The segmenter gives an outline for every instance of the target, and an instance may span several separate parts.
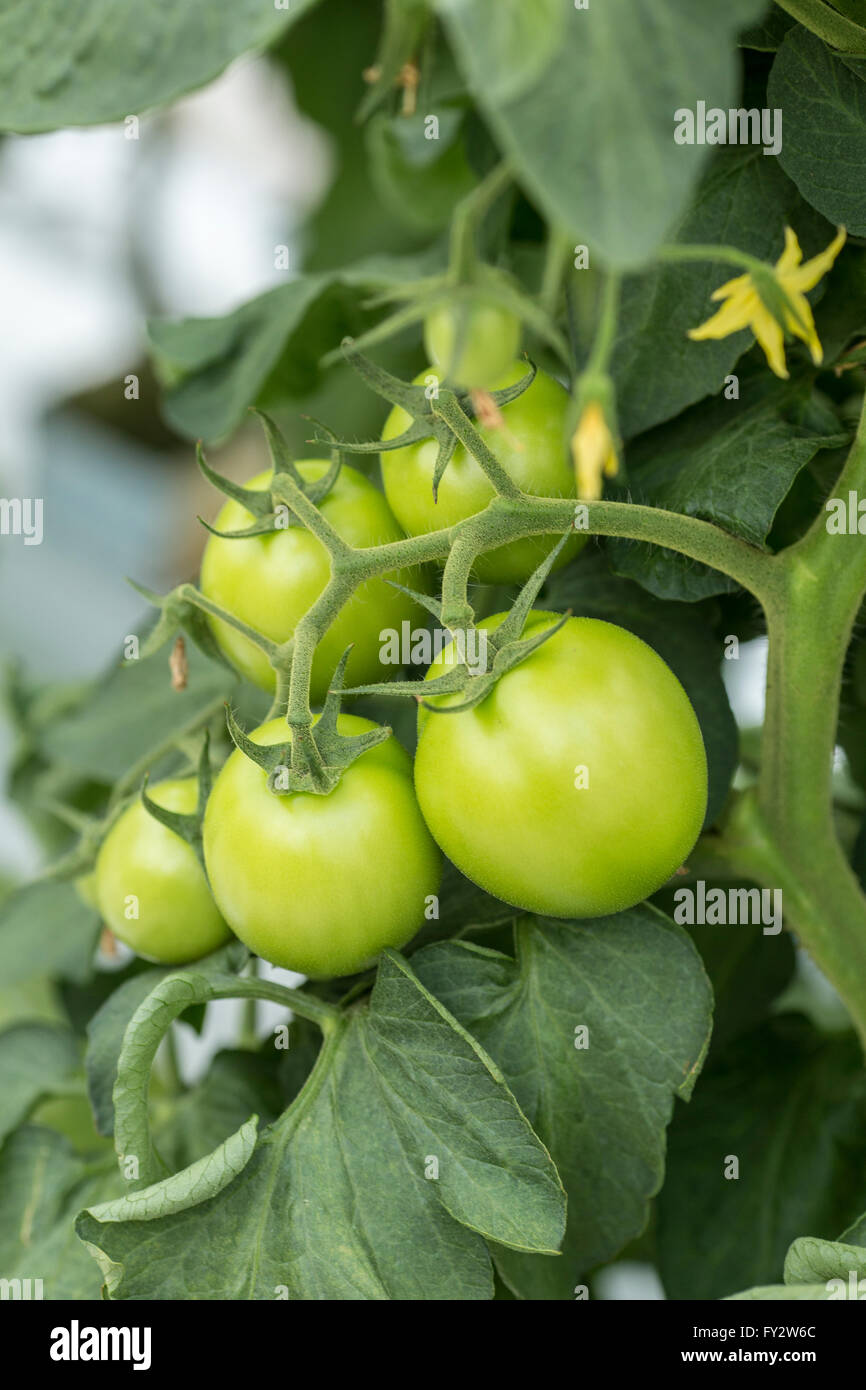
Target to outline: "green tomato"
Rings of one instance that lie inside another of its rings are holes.
[[[275,642],[288,642],[296,626],[325,588],[330,574],[330,557],[320,540],[304,527],[296,525],[267,534],[239,540],[211,536],[203,555],[200,586],[205,595]],[[374,683],[394,676],[396,668],[380,664],[379,653],[383,632],[419,618],[419,608],[387,578],[418,591],[424,588],[423,572],[413,567],[362,582],[327,631],[317,649],[312,668],[311,698],[316,705],[323,702],[340,657],[348,646],[354,643],[345,678],[346,685]],[[355,547],[365,548],[405,539],[381,492],[354,468],[344,465],[333,488],[320,504],[321,513],[342,538]],[[272,693],[276,675],[263,651],[223,620],[209,619],[215,638],[234,667],[255,684]],[[229,499],[216,520],[217,530],[240,530],[253,525],[254,517],[240,504]],[[330,466],[325,460],[305,460],[296,465],[306,480],[319,479]],[[253,477],[246,485],[253,490],[265,490],[272,476],[270,469]]]
[[[415,775],[419,804],[435,839],[460,870],[487,892],[524,910],[557,917],[580,918],[614,913],[630,907],[658,889],[686,859],[701,829],[707,802],[707,765],[700,727],[687,695],[669,668],[651,648],[622,627],[587,618],[569,618],[562,629],[500,679],[477,707],[452,714],[420,709]],[[558,621],[558,615],[532,613],[525,632],[531,636]],[[427,672],[430,680],[454,663],[454,643],[443,651]],[[480,623],[481,630],[498,627],[502,613]],[[440,696],[433,704],[455,704],[460,696]]]
[[[552,378],[539,370],[528,390],[501,410],[502,424],[479,428],[482,438],[517,484],[528,494],[552,497],[576,497],[576,483],[565,442],[568,393]],[[392,510],[408,535],[420,535],[451,526],[483,510],[496,494],[482,468],[459,443],[440,483],[436,502],[433,497],[432,484],[438,445],[431,439],[380,454],[385,493]],[[534,537],[512,542],[479,556],[473,569],[477,579],[492,584],[524,582],[549,552],[556,537]],[[385,441],[399,436],[412,422],[402,407],[393,408],[382,431]],[[496,390],[513,384],[526,375],[526,365],[516,361],[495,383]],[[558,569],[577,553],[587,537],[574,535],[556,561]],[[440,373],[427,371],[415,379],[419,384]]]
[[[429,359],[439,368],[450,383],[465,389],[490,389],[508,370],[519,350],[521,334],[520,322],[513,314],[493,303],[473,298],[454,301],[435,308],[424,319],[424,345]]]
[[[418,808],[412,784],[411,759],[393,737],[368,751],[347,768],[336,788],[327,795],[271,792],[264,771],[238,750],[232,754],[218,776],[209,799],[204,822],[205,859],[215,899],[238,936],[254,952],[277,965],[317,978],[351,974],[367,967],[385,946],[400,947],[413,936],[423,919],[428,898],[437,893],[442,861]],[[285,743],[290,735],[285,720],[277,719],[264,724],[250,736],[261,744]],[[338,732],[352,736],[377,727],[359,716],[339,715]]]
[[[96,862],[96,891],[103,919],[117,937],[146,959],[165,964],[178,964],[193,961],[216,950],[232,936],[214,902],[203,869],[191,846],[153,817],[138,800],[125,810],[104,839]],[[197,778],[166,780],[149,789],[150,798],[165,809],[190,814],[196,810],[198,791]]]

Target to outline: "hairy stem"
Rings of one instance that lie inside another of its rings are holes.
[[[766,710],[759,779],[755,796],[741,803],[749,809],[746,845],[757,854],[762,879],[782,888],[787,917],[810,953],[840,993],[866,1049],[866,898],[839,844],[833,819],[832,768],[844,663],[856,617],[866,589],[866,547],[858,534],[831,534],[822,511],[804,538],[775,559],[775,584],[764,598],[769,640]],[[858,432],[835,490],[839,496],[866,491],[866,405]]]

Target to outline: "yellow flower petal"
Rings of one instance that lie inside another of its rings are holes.
[[[752,320],[758,307],[757,297],[753,290],[748,290],[730,299],[706,322],[689,331],[688,336],[692,339],[698,341],[711,338],[721,338],[726,337],[748,326]]]
[[[754,317],[751,325],[759,344],[764,352],[770,368],[778,377],[788,378],[784,349],[784,337],[783,330],[771,313],[762,305]]]
[[[795,335],[808,345],[814,364],[821,364],[824,351],[818,337],[811,308],[804,295],[828,272],[846,241],[846,228],[839,228],[836,236],[825,250],[807,262],[802,263],[802,250],[793,228],[785,227],[785,249],[773,268],[768,267],[757,277],[765,298],[760,294],[750,274],[736,277],[718,288],[712,295],[713,300],[725,300],[723,307],[703,324],[689,331],[689,337],[694,340],[726,337],[746,327],[751,327],[773,371],[779,377],[788,378],[784,346],[786,332]]]
[[[571,442],[573,460],[577,482],[578,497],[596,501],[602,494],[602,475],[613,476],[618,470],[618,460],[614,441],[600,404],[597,400],[591,400],[582,412]]]
[[[817,334],[811,307],[807,299],[803,295],[789,290],[789,296],[793,303],[798,318],[790,314],[786,315],[786,327],[809,346],[813,362],[817,365],[823,361],[823,349]]]
[[[785,247],[782,254],[776,263],[775,269],[780,278],[796,269],[802,260],[802,251],[797,237],[792,228],[785,226]]]
[[[826,249],[793,271],[784,274],[780,277],[786,289],[803,292],[812,289],[830,269],[838,256],[847,239],[847,233],[845,227],[840,227],[836,236]]]
[[[720,285],[711,295],[711,299],[715,301],[726,298],[739,293],[742,290],[748,290],[750,283],[750,278],[748,274],[742,274]]]

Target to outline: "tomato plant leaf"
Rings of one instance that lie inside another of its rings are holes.
[[[866,235],[866,87],[861,66],[841,61],[821,40],[799,25],[787,35],[775,59],[768,83],[768,103],[784,111],[784,140],[778,157],[783,167],[797,185],[804,197],[830,221],[846,226],[850,235]]]
[[[454,107],[443,107],[439,114],[439,134],[435,140],[424,140],[425,116],[419,113],[412,117],[377,115],[368,123],[366,132],[370,173],[379,196],[396,218],[421,232],[433,233],[447,227],[458,201],[475,186],[476,177],[468,162],[459,126],[449,131],[451,114],[460,118],[466,112]]]
[[[172,1169],[181,1170],[217,1151],[226,1138],[239,1132],[254,1111],[262,1128],[277,1119],[285,1107],[286,1099],[281,1081],[281,1056],[270,1043],[265,1051],[252,1051],[239,1049],[223,1050],[214,1056],[204,1077],[192,1089],[180,1095],[169,1115],[156,1130],[156,1142],[160,1153]]]
[[[261,4],[256,0],[238,0],[230,6],[215,6],[207,0],[189,0],[180,8],[170,0],[152,0],[144,13],[134,0],[38,0],[6,6],[0,18],[0,129],[26,133],[113,121],[162,105],[214,78],[241,53],[269,45],[317,0],[296,0],[287,8]]]
[[[388,289],[405,280],[415,279],[442,263],[440,250],[430,255],[414,257],[374,257],[339,271],[303,275],[262,294],[223,317],[149,321],[148,331],[156,368],[165,388],[164,417],[181,434],[211,442],[225,438],[240,422],[249,406],[274,403],[274,378],[279,378],[279,400],[306,394],[318,383],[320,357],[346,334],[358,332],[371,321],[360,314],[359,290]]]
[[[741,46],[764,52],[774,52],[778,50],[788,31],[796,22],[793,17],[777,7],[773,7],[761,22],[752,25],[741,34],[740,39]]]
[[[758,1286],[739,1293],[727,1296],[727,1301],[752,1300],[777,1302],[782,1301],[817,1301],[828,1300],[833,1296],[825,1284],[803,1284],[790,1286],[783,1285]]]
[[[714,999],[714,1019],[710,1059],[733,1038],[753,1028],[766,1017],[774,1000],[780,996],[793,979],[796,963],[794,940],[788,932],[764,935],[763,926],[740,922],[737,926],[700,923],[686,927],[700,953],[713,987]],[[694,877],[681,879],[676,887],[667,886],[654,896],[653,902],[672,917],[676,907],[675,893],[680,886],[694,887]],[[707,893],[717,886],[726,892],[733,888],[752,888],[756,885],[729,881],[723,883],[705,880]],[[700,862],[700,843],[695,851]]]
[[[736,37],[739,28],[762,15],[763,0],[730,0],[726,5],[696,8],[691,0],[658,0],[650,7],[637,0],[609,0],[580,11],[564,0],[549,0],[528,10],[524,0],[497,0],[495,20],[488,0],[437,0],[470,89],[522,183],[549,219],[589,245],[601,261],[616,267],[633,267],[646,260],[684,207],[706,157],[707,147],[674,142],[675,112],[704,100],[709,106],[731,107],[737,84]]]
[[[858,1044],[852,1035],[824,1038],[800,1015],[782,1015],[739,1038],[706,1068],[687,1111],[677,1114],[668,1136],[668,1175],[658,1206],[658,1239],[662,1278],[669,1298],[724,1298],[747,1281],[758,1285],[779,1275],[789,1243],[803,1230],[829,1238],[866,1203],[866,1084]],[[738,1161],[738,1177],[727,1177],[732,1157]]]
[[[866,1251],[857,1236],[864,1235],[863,1218],[837,1241],[824,1240],[813,1237],[800,1237],[793,1241],[785,1257],[783,1285],[759,1286],[728,1296],[732,1300],[835,1300],[862,1299],[861,1289],[866,1288]]]
[[[75,1236],[73,1219],[84,1203],[100,1201],[121,1186],[112,1156],[102,1167],[79,1157],[65,1138],[49,1128],[26,1126],[12,1133],[0,1150],[0,1265],[5,1279],[42,1280],[42,1298],[53,1300],[97,1300],[100,1296],[100,1281],[95,1266]],[[39,1297],[31,1284],[31,1297]]]
[[[20,1023],[0,1032],[0,1141],[29,1115],[40,1100],[56,1093],[64,1087],[79,1064],[78,1052],[73,1034],[69,1030],[37,1023]]]
[[[800,1237],[793,1241],[786,1255],[784,1265],[784,1281],[786,1285],[822,1282],[841,1277],[846,1282],[852,1271],[858,1280],[866,1274],[866,1251],[863,1247],[812,1237]]]
[[[708,520],[758,546],[765,542],[778,509],[800,471],[819,451],[845,445],[849,435],[832,420],[795,419],[795,409],[805,409],[802,386],[783,384],[746,389],[744,380],[742,400],[718,398],[699,404],[674,421],[639,438],[627,453],[629,499]],[[660,598],[690,601],[735,590],[736,585],[729,577],[658,546],[614,540],[606,545],[615,572],[635,580]]]
[[[139,1006],[165,977],[176,972],[173,967],[155,967],[136,974],[119,985],[92,1016],[87,1029],[88,1040],[85,1059],[88,1093],[97,1130],[101,1135],[110,1136],[114,1129],[113,1089],[117,1074],[117,1065],[126,1028]],[[248,951],[238,942],[233,942],[196,964],[195,971],[200,974],[240,971],[248,958]]]
[[[166,652],[112,668],[105,679],[96,684],[90,697],[66,717],[55,720],[43,735],[44,752],[79,773],[111,783],[137,765],[150,768],[174,741],[196,729],[221,710],[226,698],[237,688],[237,678],[229,669],[204,657],[191,643],[186,646],[189,671],[186,690],[173,689]]]
[[[860,1217],[849,1227],[843,1232],[839,1238],[841,1242],[859,1246],[866,1247],[866,1214]]]
[[[745,330],[723,339],[698,342],[688,339],[688,331],[706,319],[712,292],[731,276],[730,268],[712,260],[689,263],[663,263],[624,279],[613,365],[620,428],[626,440],[672,417],[704,397],[720,391],[739,358],[753,340]],[[831,236],[826,221],[811,209],[777,163],[753,147],[717,149],[686,210],[671,229],[668,240],[688,244],[729,244],[762,259],[775,259],[783,250],[785,224],[795,227],[806,255],[822,249]]]
[[[567,1299],[586,1270],[612,1256],[646,1225],[650,1199],[662,1184],[666,1130],[677,1094],[687,1099],[709,1039],[712,995],[698,955],[687,935],[653,907],[643,905],[613,917],[578,924],[528,919],[517,928],[517,959],[467,943],[437,943],[412,958],[420,977],[485,1047],[503,1071],[523,1109],[552,1154],[568,1191],[568,1223],[562,1257],[554,1259],[497,1251],[497,1264],[508,1285],[523,1298]]]
[[[394,953],[385,955],[370,1002],[328,1035],[308,1085],[280,1119],[260,1135],[257,1147],[238,1176],[214,1199],[151,1220],[133,1219],[135,1195],[111,1207],[111,1221],[86,1212],[78,1223],[81,1236],[120,1269],[110,1291],[119,1298],[173,1297],[191,1276],[171,1254],[195,1248],[194,1297],[273,1298],[283,1289],[293,1298],[491,1298],[493,1290],[489,1259],[480,1233],[530,1248],[555,1249],[563,1231],[564,1197],[554,1167],[491,1061]],[[167,1259],[155,1272],[148,1251],[156,1238]],[[159,1003],[156,999],[151,1020],[139,1015],[142,1028],[158,1024]]]
[[[19,983],[44,972],[54,972],[77,981],[85,980],[91,971],[99,930],[99,921],[96,911],[82,903],[72,882],[34,882],[13,892],[0,907],[0,981],[4,986]]]

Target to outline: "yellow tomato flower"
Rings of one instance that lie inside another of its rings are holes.
[[[571,441],[571,449],[577,483],[577,497],[594,500],[602,496],[602,476],[616,476],[619,465],[615,439],[609,427],[601,404],[596,400],[590,400],[582,411]]]
[[[839,228],[836,237],[823,252],[804,263],[797,236],[790,227],[785,227],[785,249],[773,268],[767,267],[767,281],[763,296],[751,273],[743,274],[725,283],[712,293],[712,299],[726,301],[721,309],[702,325],[688,332],[693,340],[720,339],[750,326],[773,372],[784,379],[789,375],[785,361],[784,336],[786,331],[797,336],[808,345],[815,365],[822,361],[823,350],[817,335],[811,308],[805,296],[831,268],[846,240],[846,228]],[[767,298],[772,301],[773,308],[768,307]]]

